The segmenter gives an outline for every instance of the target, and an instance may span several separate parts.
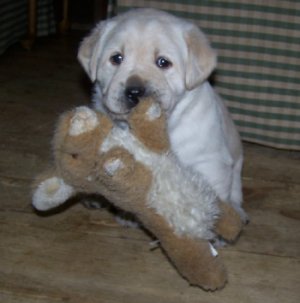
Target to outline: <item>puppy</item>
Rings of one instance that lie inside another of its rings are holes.
[[[95,84],[94,105],[96,109],[105,113],[115,120],[125,119],[130,110],[137,105],[141,97],[152,95],[160,102],[167,115],[169,137],[172,150],[177,156],[182,165],[205,176],[211,186],[222,200],[232,204],[241,216],[242,220],[246,221],[247,216],[242,207],[241,171],[243,160],[242,147],[239,135],[225,106],[220,98],[208,83],[207,79],[216,65],[216,54],[205,36],[196,25],[161,11],[150,9],[136,9],[99,23],[89,36],[84,39],[80,46],[78,56],[80,62],[90,78]]]

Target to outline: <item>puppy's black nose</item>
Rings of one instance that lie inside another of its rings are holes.
[[[144,96],[145,92],[145,88],[142,86],[130,86],[125,89],[125,95],[128,101],[128,106],[131,107],[135,107],[139,102],[139,98]]]

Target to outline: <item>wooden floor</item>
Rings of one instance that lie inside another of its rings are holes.
[[[49,156],[49,143],[54,123],[58,114],[72,106],[87,103],[89,99],[89,84],[76,60],[77,36],[71,35],[65,37],[41,39],[30,53],[18,47],[12,48],[0,58],[0,270],[0,303],[62,302],[83,303],[95,302],[100,303],[122,302],[189,303],[242,303],[246,302],[281,303],[300,302],[300,161],[300,153],[275,150],[245,143],[245,168],[244,172],[245,206],[251,217],[251,222],[245,229],[238,243],[224,248],[221,252],[229,272],[229,283],[224,290],[213,293],[189,286],[177,273],[159,249],[150,250],[149,237],[141,230],[125,228],[116,223],[113,216],[105,210],[88,210],[78,203],[63,211],[49,216],[39,215],[32,210],[30,198],[30,185],[33,177],[46,166]]]

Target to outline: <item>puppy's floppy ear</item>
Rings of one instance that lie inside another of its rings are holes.
[[[216,53],[211,47],[209,42],[204,34],[200,30],[195,24],[187,32],[185,37],[187,45],[188,52],[186,66],[186,76],[185,81],[186,87],[189,91],[194,88],[208,78],[208,77],[216,66],[217,58]]]
[[[79,48],[78,55],[78,59],[81,64],[88,75],[93,82],[96,80],[98,64],[98,61],[102,51],[103,42],[105,34],[107,30],[107,21],[101,21],[93,30],[81,43]]]

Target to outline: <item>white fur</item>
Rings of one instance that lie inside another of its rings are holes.
[[[58,206],[63,203],[74,194],[74,190],[72,187],[65,183],[63,179],[56,177],[51,178],[47,179],[39,184],[38,188],[34,191],[32,199],[32,204],[36,209],[41,211],[45,211]]]
[[[145,82],[147,94],[151,94],[160,102],[168,117],[168,130],[172,150],[182,164],[196,173],[202,174],[221,199],[231,203],[245,221],[247,217],[242,208],[241,170],[243,161],[242,148],[239,135],[223,102],[206,80],[216,63],[215,54],[204,35],[195,25],[166,13],[154,10],[143,9],[131,11],[107,21],[101,22],[83,42],[79,50],[79,59],[92,81],[95,81],[95,94],[93,98],[96,109],[104,112],[114,118],[125,118],[129,110],[126,106],[125,92],[127,79],[133,76],[137,76]],[[167,69],[160,69],[156,64],[156,59],[162,56],[172,62],[172,66]],[[116,53],[121,53],[124,61],[119,65],[111,64],[110,57]]]

